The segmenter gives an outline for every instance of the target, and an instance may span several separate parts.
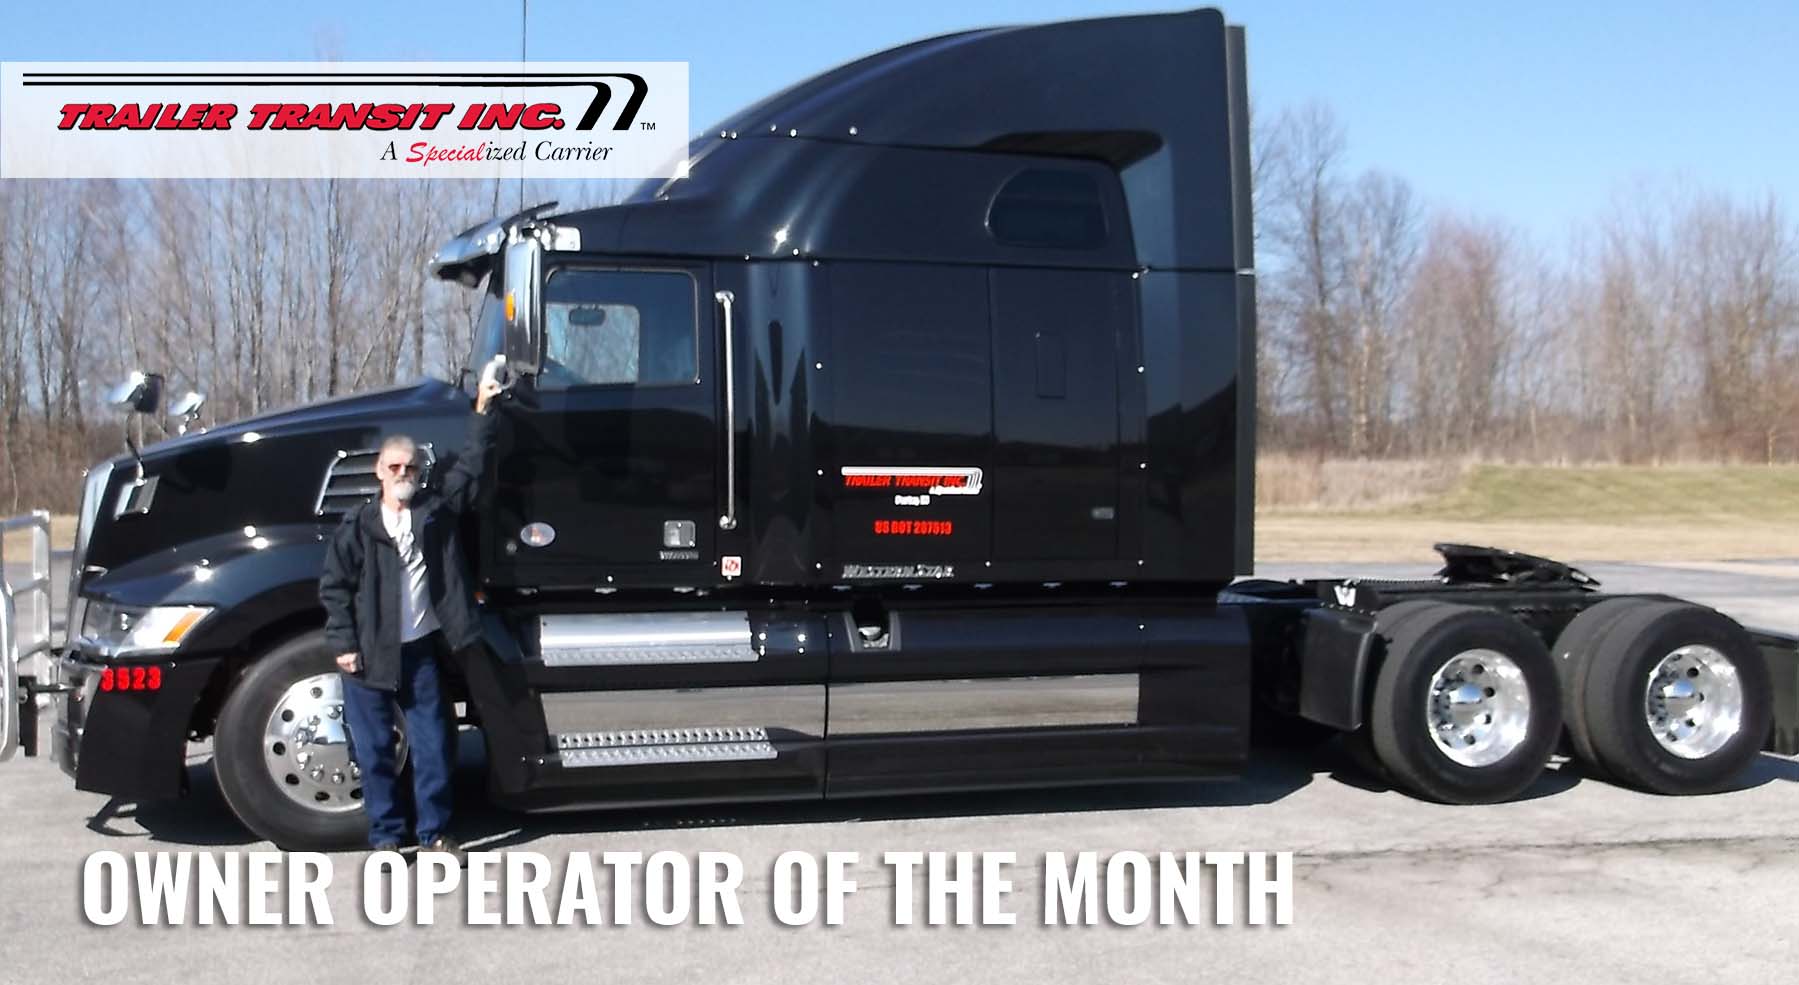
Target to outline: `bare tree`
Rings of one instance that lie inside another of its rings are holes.
[[[1680,188],[1632,188],[1558,249],[1541,252],[1502,221],[1431,210],[1401,176],[1351,167],[1345,128],[1326,106],[1315,104],[1259,117],[1253,154],[1260,314],[1257,387],[1263,447],[1322,455],[1403,456],[1485,455],[1568,460],[1652,461],[1681,455],[1759,462],[1799,462],[1799,385],[1788,369],[1799,362],[1799,228],[1775,198],[1744,199]],[[429,373],[453,380],[472,352],[482,294],[429,279],[424,264],[442,238],[514,206],[517,185],[498,181],[8,182],[0,185],[0,208],[11,232],[0,243],[0,506],[72,508],[82,465],[117,448],[117,413],[97,403],[104,386],[135,367],[165,373],[171,385],[209,393],[204,425]],[[567,209],[615,203],[626,191],[621,182],[528,182],[527,203],[557,200]]]
[[[1260,146],[1256,170],[1263,184],[1257,220],[1261,233],[1259,266],[1266,271],[1263,362],[1290,367],[1271,389],[1277,418],[1283,414],[1282,397],[1296,399],[1307,442],[1360,455],[1385,450],[1391,441],[1392,383],[1391,360],[1398,329],[1398,313],[1418,250],[1419,209],[1409,184],[1395,176],[1371,171],[1352,179],[1343,175],[1346,144],[1341,126],[1327,109],[1316,105],[1278,117]]]

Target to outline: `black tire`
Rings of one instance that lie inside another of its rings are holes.
[[[213,761],[219,787],[230,809],[250,831],[286,850],[325,850],[356,847],[366,843],[368,828],[364,810],[334,812],[309,809],[289,796],[264,762],[264,733],[277,704],[290,686],[313,675],[336,673],[334,658],[321,631],[313,631],[283,643],[259,659],[243,674],[225,701],[215,726]]]
[[[1561,722],[1560,687],[1553,660],[1539,638],[1517,620],[1491,609],[1437,602],[1423,611],[1408,611],[1393,632],[1376,681],[1367,730],[1374,752],[1390,776],[1401,786],[1422,797],[1446,803],[1492,803],[1516,798],[1541,775],[1555,746]],[[1529,700],[1522,738],[1493,763],[1467,766],[1451,758],[1433,736],[1426,712],[1434,676],[1455,657],[1475,649],[1494,650],[1514,663]]]
[[[1594,751],[1585,709],[1586,680],[1592,664],[1591,655],[1600,640],[1626,614],[1644,606],[1658,604],[1657,600],[1642,598],[1615,598],[1603,601],[1579,613],[1558,636],[1552,649],[1561,684],[1564,722],[1572,753],[1592,776],[1605,779],[1607,773]]]
[[[1583,710],[1597,760],[1612,777],[1628,785],[1656,793],[1675,795],[1714,792],[1732,782],[1757,756],[1773,715],[1770,675],[1759,646],[1739,624],[1715,610],[1689,603],[1667,602],[1634,609],[1615,622],[1591,652],[1582,695]],[[1735,669],[1742,707],[1736,730],[1718,748],[1699,758],[1683,758],[1658,741],[1645,716],[1650,674],[1663,658],[1690,644],[1711,647]]]
[[[1373,745],[1370,726],[1364,721],[1363,727],[1345,736],[1344,747],[1352,763],[1362,771],[1390,786],[1400,781],[1385,766]],[[1384,649],[1390,652],[1394,634],[1410,619],[1421,613],[1430,611],[1442,603],[1435,600],[1415,599],[1392,604],[1381,609],[1376,613],[1375,631],[1382,641]],[[1372,708],[1373,689],[1371,681],[1368,693],[1358,697]]]

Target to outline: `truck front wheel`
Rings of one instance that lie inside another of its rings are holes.
[[[1369,737],[1377,759],[1400,785],[1428,799],[1451,803],[1490,803],[1512,799],[1529,787],[1545,768],[1559,735],[1561,708],[1556,668],[1544,644],[1516,619],[1488,609],[1438,602],[1427,609],[1407,613],[1388,637],[1386,656],[1377,677],[1368,720]]]
[[[352,847],[366,843],[367,824],[362,805],[361,772],[352,759],[343,708],[342,681],[322,631],[314,631],[285,642],[255,662],[237,683],[220,712],[214,738],[214,764],[219,786],[229,807],[251,831],[285,849],[327,849]]]

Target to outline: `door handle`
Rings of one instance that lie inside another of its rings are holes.
[[[723,364],[725,469],[726,501],[725,510],[718,522],[720,529],[729,531],[736,527],[735,470],[734,369],[733,355],[734,345],[734,330],[733,323],[734,293],[728,290],[718,290],[714,296],[721,308],[723,319]]]

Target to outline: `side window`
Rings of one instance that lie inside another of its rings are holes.
[[[990,206],[987,222],[990,233],[1000,242],[1012,245],[1069,249],[1090,249],[1102,246],[1105,242],[1106,224],[1099,184],[1092,175],[1074,171],[1045,169],[1026,169],[1006,181]]]
[[[564,266],[551,271],[544,288],[545,362],[537,384],[541,389],[565,389],[576,386],[685,383],[695,379],[697,334],[695,284],[690,276],[681,272],[603,270]]]

